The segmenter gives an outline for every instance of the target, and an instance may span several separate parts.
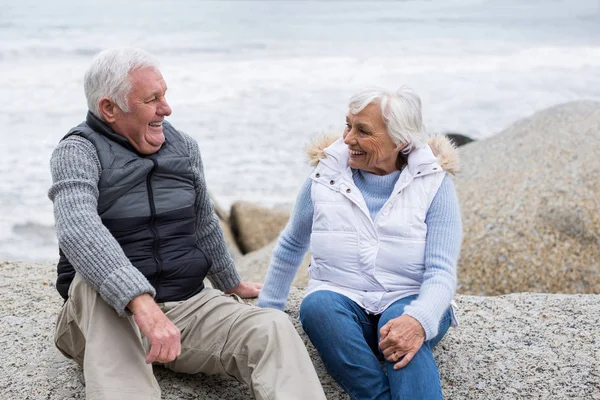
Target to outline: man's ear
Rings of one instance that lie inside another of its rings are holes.
[[[116,113],[120,110],[116,103],[115,103],[107,97],[102,97],[99,102],[99,110],[102,115],[104,120],[108,123],[114,123],[116,118]]]

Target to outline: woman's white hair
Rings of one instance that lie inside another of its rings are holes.
[[[134,48],[116,48],[103,50],[94,57],[90,66],[87,70],[84,77],[84,90],[88,105],[88,109],[97,117],[103,119],[102,115],[99,108],[99,102],[101,98],[108,97],[118,105],[121,110],[128,112],[129,108],[127,97],[132,87],[128,74],[132,70],[142,68],[154,68],[158,71],[158,61],[155,57],[140,49]]]
[[[425,132],[425,128],[422,122],[422,110],[421,101],[418,95],[410,87],[403,86],[394,92],[376,88],[364,90],[352,96],[349,102],[349,111],[353,114],[357,114],[370,104],[379,104],[384,121],[389,135],[396,145],[408,145],[401,151],[406,154],[416,148],[420,148],[426,146],[427,141]]]

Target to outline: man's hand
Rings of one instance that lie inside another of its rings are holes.
[[[425,336],[425,332],[422,326],[415,318],[407,315],[403,315],[387,322],[380,330],[380,341],[379,346],[386,360],[390,362],[397,362],[394,366],[395,370],[402,368],[407,365],[418,351],[424,342]],[[397,361],[404,357],[399,363]]]
[[[262,284],[251,282],[243,282],[232,288],[225,291],[226,294],[235,294],[244,299],[253,298],[257,298],[262,288]]]
[[[154,362],[165,363],[172,361],[181,354],[181,350],[180,331],[167,317],[157,305],[149,294],[143,294],[132,299],[128,304],[128,308],[133,314],[135,321],[139,327],[143,335],[147,337],[151,347],[147,354],[146,363],[150,364]]]

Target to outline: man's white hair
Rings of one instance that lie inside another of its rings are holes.
[[[370,104],[379,104],[387,130],[393,142],[397,145],[408,145],[401,151],[406,154],[416,148],[420,148],[426,146],[426,139],[425,128],[422,121],[422,110],[421,101],[418,95],[410,87],[403,86],[394,92],[378,88],[367,89],[357,93],[350,98],[349,105],[349,112],[355,115],[359,113]]]
[[[88,109],[98,118],[103,119],[102,115],[99,108],[99,102],[101,98],[108,97],[118,105],[121,110],[128,112],[129,108],[127,97],[132,87],[129,77],[129,72],[135,69],[144,68],[153,68],[158,70],[158,60],[153,56],[143,50],[135,48],[115,48],[103,50],[94,57],[90,66],[87,70],[84,77],[84,90],[88,105]]]

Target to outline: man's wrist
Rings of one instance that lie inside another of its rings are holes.
[[[135,297],[127,304],[127,308],[134,314],[148,309],[148,308],[156,305],[152,296],[148,293],[144,293]]]

